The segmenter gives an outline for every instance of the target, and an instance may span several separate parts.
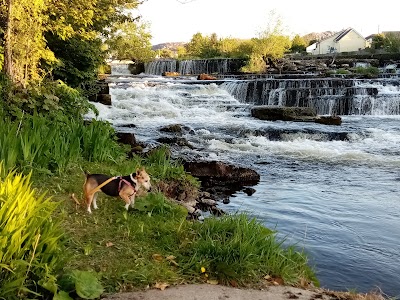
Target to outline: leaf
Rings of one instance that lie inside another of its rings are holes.
[[[76,270],[74,271],[73,272],[73,277],[75,281],[75,288],[77,293],[81,298],[88,299],[94,299],[100,297],[104,290],[102,286],[94,273],[86,271],[80,271]]]
[[[207,283],[213,285],[218,285],[219,281],[218,283],[218,280],[207,280]]]
[[[59,291],[58,293],[54,295],[53,300],[73,300],[73,298],[71,298],[67,292],[63,291]]]
[[[172,255],[170,255],[165,258],[171,263],[176,266],[180,266],[179,265],[175,260],[176,257]]]
[[[107,242],[106,245],[106,247],[111,247],[115,245],[111,242]]]
[[[52,278],[48,278],[39,280],[38,284],[40,285],[47,290],[53,293],[54,294],[56,293],[58,288],[56,282],[56,278],[54,277],[50,277]]]
[[[162,256],[159,254],[153,254],[152,256],[153,260],[161,262],[163,260],[163,256]]]
[[[160,289],[162,291],[166,289],[166,288],[170,286],[166,283],[161,283],[157,282],[154,287],[157,289]]]

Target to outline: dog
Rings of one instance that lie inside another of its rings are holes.
[[[93,209],[98,209],[96,200],[97,198],[97,192],[101,191],[110,196],[116,197],[118,196],[125,201],[125,207],[128,211],[129,206],[134,207],[135,196],[139,189],[143,187],[145,190],[150,191],[151,187],[150,177],[143,167],[134,173],[124,176],[117,176],[113,177],[103,174],[90,174],[85,171],[86,179],[83,188],[88,212],[92,214],[91,207],[93,202]]]

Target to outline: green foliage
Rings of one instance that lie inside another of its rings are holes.
[[[391,53],[395,53],[400,52],[400,35],[393,33],[387,33],[385,36],[384,43],[384,47],[387,51]]]
[[[97,71],[104,62],[105,58],[105,51],[101,50],[102,42],[99,38],[91,39],[84,39],[76,37],[69,38],[68,40],[63,40],[56,35],[48,33],[46,36],[48,46],[54,53],[58,60],[57,64],[53,66],[48,66],[53,68],[53,77],[62,81],[74,88],[80,88],[86,90],[95,85],[97,78]]]
[[[108,45],[110,54],[116,59],[126,59],[141,62],[145,62],[149,61],[155,57],[155,52],[151,48],[151,35],[148,31],[148,25],[144,23],[140,24],[136,24],[135,22],[131,22],[125,21],[125,22],[114,24],[113,28],[106,41],[107,46]]]
[[[152,174],[157,174],[157,180],[171,180],[186,181],[195,186],[199,187],[200,184],[199,181],[187,173],[184,169],[183,165],[177,160],[172,160],[168,146],[162,146],[152,151],[143,161],[141,158],[141,162],[137,165],[146,165],[146,169]]]
[[[384,48],[385,40],[385,36],[382,34],[376,34],[378,35],[374,35],[372,39],[372,43],[371,47],[374,49],[380,49]]]
[[[304,39],[298,35],[296,35],[291,42],[291,46],[290,50],[294,53],[300,53],[306,51],[306,43]]]
[[[374,78],[378,76],[379,74],[379,69],[375,67],[358,67],[351,70],[356,74],[362,75],[370,78]]]
[[[191,246],[188,255],[192,255],[190,271],[195,272],[203,267],[207,270],[210,277],[227,284],[231,280],[236,280],[241,285],[250,280],[256,280],[267,275],[282,278],[286,284],[300,284],[301,279],[310,280],[317,282],[308,266],[306,256],[302,253],[297,251],[292,247],[285,247],[282,245],[283,241],[277,241],[274,232],[266,228],[258,221],[254,219],[250,219],[244,214],[237,215],[225,216],[221,218],[207,218],[203,224],[195,223],[194,228],[197,236]]]
[[[31,84],[27,89],[22,89],[16,86],[7,85],[7,81],[3,81],[10,91],[6,102],[4,103],[5,109],[9,115],[21,117],[22,112],[32,115],[35,114],[41,114],[45,115],[49,118],[59,119],[66,118],[82,119],[83,114],[94,108],[85,97],[83,97],[79,91],[68,86],[61,81],[45,81],[41,83],[36,82]]]
[[[83,121],[76,121],[73,119],[67,119],[63,121],[51,121],[45,118],[26,116],[18,122],[13,122],[6,118],[0,120],[0,160],[4,161],[6,171],[16,168],[21,171],[28,172],[33,169],[40,172],[63,172],[69,164],[76,163],[82,159],[95,162],[114,161],[121,159],[124,155],[123,149],[119,146],[115,140],[115,132],[109,124],[96,121],[91,122],[88,126],[84,125]]]
[[[25,176],[11,172],[6,175],[4,179],[0,179],[0,235],[0,296],[4,299],[18,299],[30,295],[35,295],[45,289],[55,293],[57,289],[55,276],[63,264],[60,254],[63,249],[63,234],[60,221],[53,218],[52,214],[56,207],[56,203],[45,197],[45,194],[37,195],[35,190],[31,188],[31,175]],[[2,164],[0,164],[0,174],[5,172]]]
[[[159,52],[159,57],[162,58],[173,58],[174,56],[174,54],[172,50],[165,48],[160,51]]]
[[[70,273],[64,274],[60,281],[61,289],[66,289],[67,291],[60,291],[55,298],[60,300],[69,299],[69,293],[75,292],[80,298],[85,299],[95,299],[100,297],[104,291],[104,289],[99,280],[98,275],[93,272],[89,271],[72,270]]]
[[[197,33],[193,35],[193,36],[190,42],[186,46],[186,55],[191,57],[202,58],[206,59],[209,58],[213,58],[222,56],[222,52],[220,50],[220,41],[215,33],[210,36],[203,37],[201,33]]]

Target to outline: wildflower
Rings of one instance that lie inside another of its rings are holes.
[[[203,267],[201,267],[201,273],[205,273],[206,271],[207,270]]]

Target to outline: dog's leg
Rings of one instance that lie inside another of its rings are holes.
[[[134,203],[134,200],[135,190],[130,187],[126,186],[124,186],[121,190],[119,194],[119,195],[125,202],[125,209],[128,210],[130,205],[133,207]]]
[[[87,196],[86,201],[87,205],[87,209],[88,213],[92,213],[91,208],[92,201],[93,199],[93,195],[89,195],[91,196]]]
[[[132,208],[134,208],[135,200],[135,194],[134,194],[130,196],[130,202],[131,200],[130,204]]]
[[[97,202],[97,197],[98,193],[96,192],[93,196],[93,207],[94,209],[98,209]]]

